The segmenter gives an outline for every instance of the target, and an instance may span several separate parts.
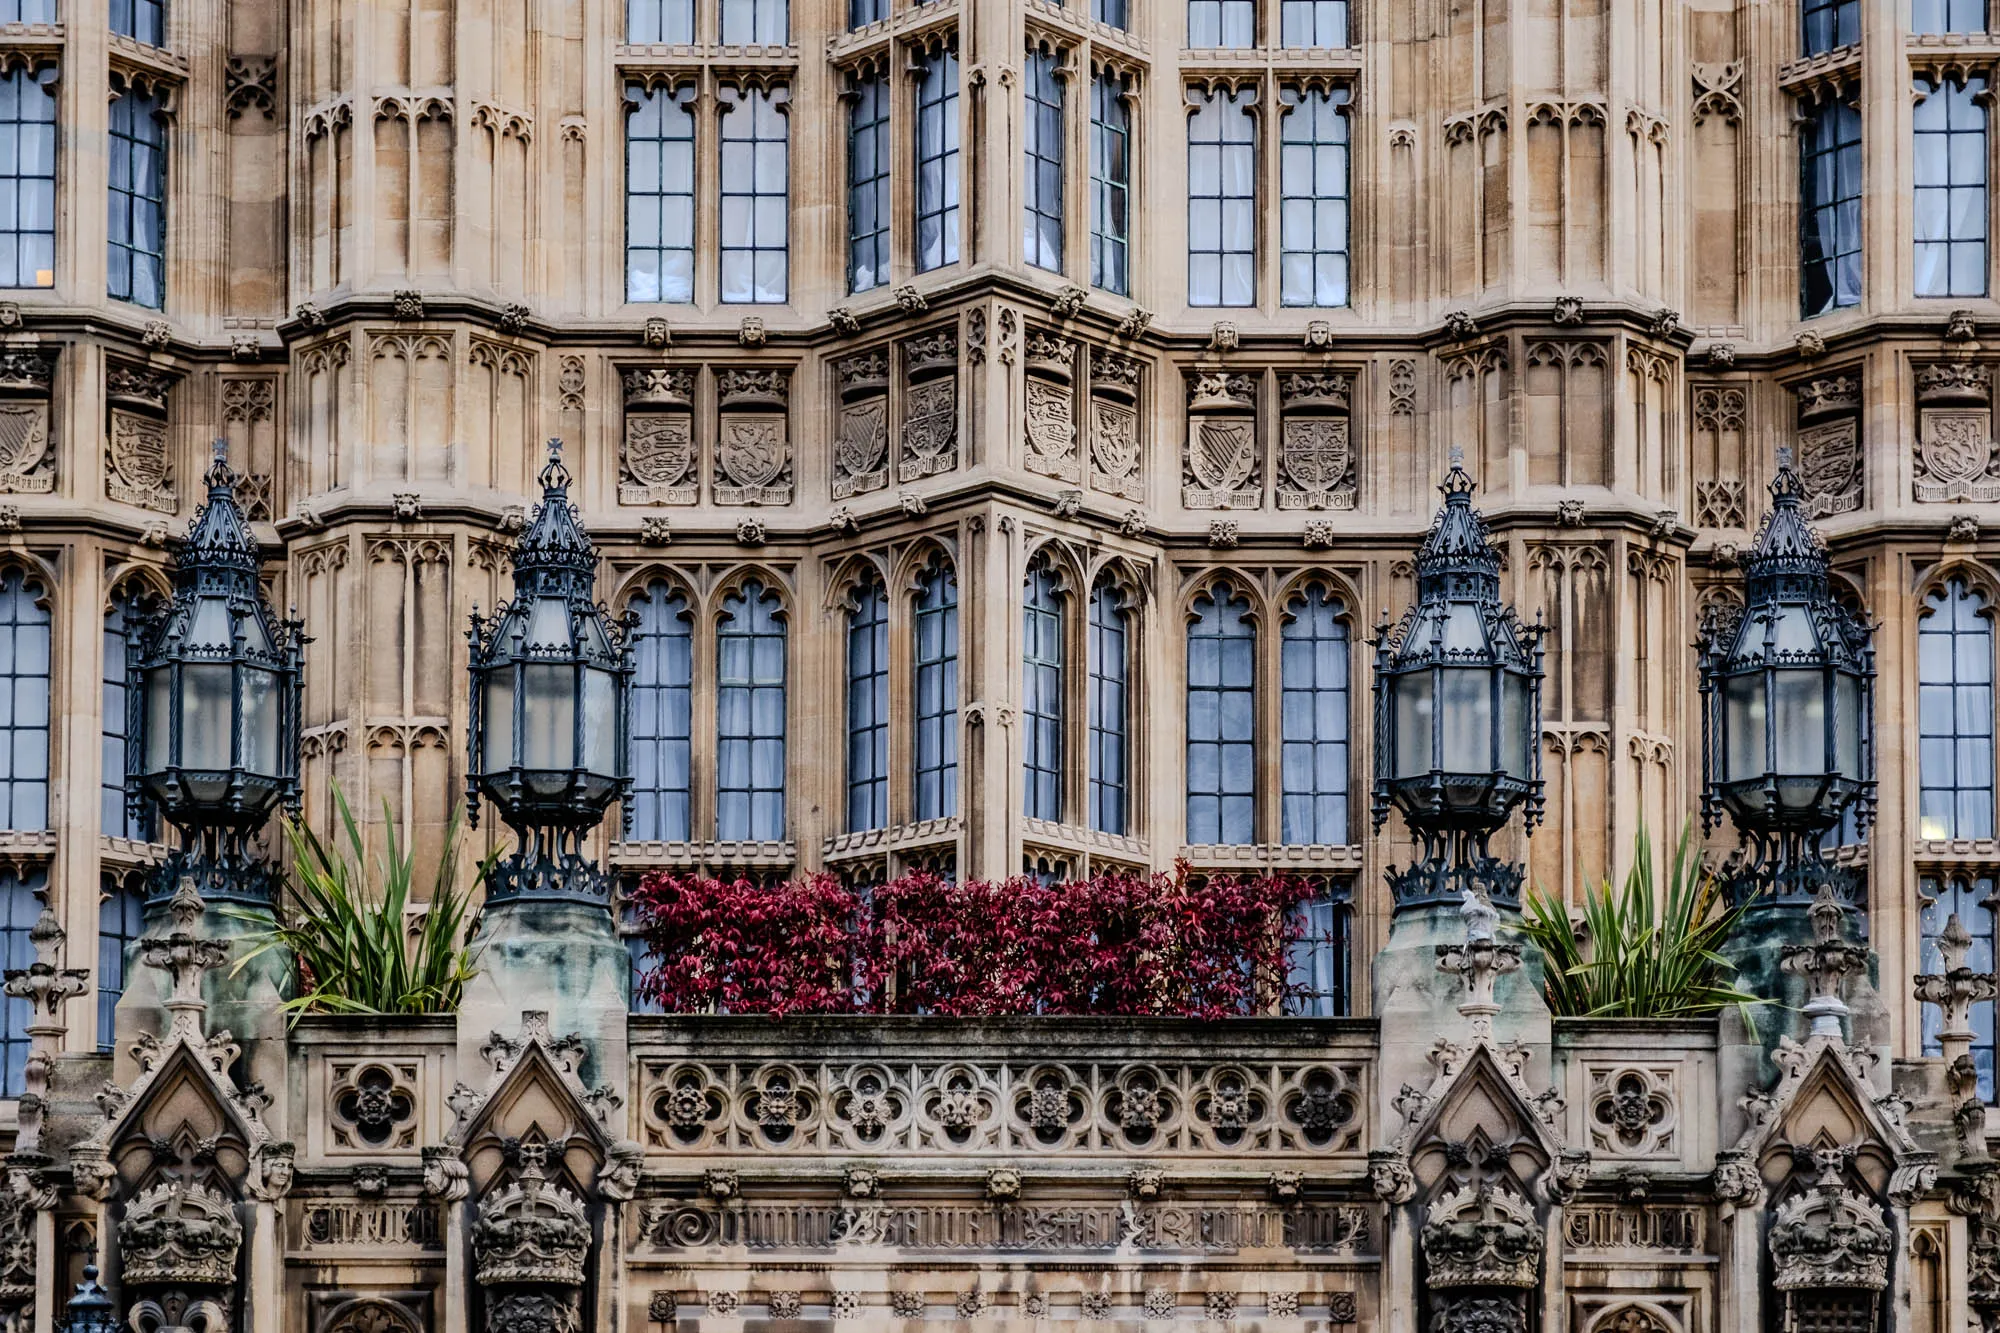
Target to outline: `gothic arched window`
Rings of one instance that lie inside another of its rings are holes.
[[[1993,625],[1985,599],[1959,577],[1929,594],[1918,628],[1919,837],[1928,840],[1987,838],[1994,833],[1994,758]]]
[[[0,829],[41,830],[47,827],[48,809],[51,652],[51,620],[40,583],[16,566],[0,573]]]
[[[1195,599],[1187,644],[1186,841],[1191,844],[1235,845],[1255,842],[1255,780],[1254,727],[1256,633],[1246,600],[1233,594],[1227,584],[1220,584]]]
[[[915,601],[913,778],[915,818],[920,821],[950,816],[958,812],[959,603],[957,585],[952,567],[941,559],[933,561],[919,576]]]
[[[1024,815],[1029,818],[1058,821],[1062,818],[1064,699],[1064,657],[1062,605],[1055,574],[1046,563],[1038,562],[1028,573],[1025,586],[1023,628]]]
[[[1291,600],[1281,632],[1282,839],[1285,844],[1345,845],[1349,840],[1350,724],[1350,645],[1344,605],[1324,588],[1315,584]]]
[[[1129,832],[1129,615],[1120,592],[1109,580],[1100,580],[1093,590],[1089,608],[1088,676],[1088,779],[1090,827],[1096,831],[1123,836]]]
[[[886,827],[888,820],[889,646],[887,593],[878,577],[859,590],[849,613],[846,644],[847,831],[855,832]]]
[[[630,704],[632,785],[630,837],[644,841],[683,841],[691,837],[691,762],[692,622],[685,596],[664,580],[655,580],[629,605],[637,620],[632,635],[634,666]]]
[[[779,595],[753,579],[723,601],[717,644],[718,665],[717,836],[724,841],[779,841],[785,836],[787,634]]]

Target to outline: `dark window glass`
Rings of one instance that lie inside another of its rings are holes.
[[[48,827],[51,638],[50,618],[42,588],[17,568],[0,573],[0,828],[38,831]]]
[[[1349,302],[1349,134],[1345,90],[1287,92],[1292,104],[1281,120],[1281,294],[1284,305],[1343,306]]]
[[[847,830],[853,832],[886,827],[888,820],[889,677],[887,593],[878,579],[858,593],[847,623]]]
[[[52,23],[58,20],[56,0],[0,0],[0,22],[41,23]]]
[[[959,666],[958,662],[959,620],[958,592],[953,570],[939,560],[920,575],[915,605],[915,683],[914,810],[918,821],[946,817],[957,813]]]
[[[848,171],[848,266],[849,291],[858,293],[888,282],[890,233],[889,84],[887,75],[878,74],[857,82],[849,106]]]
[[[628,84],[626,215],[627,299],[633,302],[687,303],[693,300],[695,183],[694,88],[648,89]]]
[[[916,268],[920,273],[959,261],[960,183],[959,68],[955,52],[936,51],[921,57],[918,87],[916,153]]]
[[[1117,588],[1100,581],[1090,601],[1088,654],[1089,802],[1090,828],[1122,837],[1128,833],[1129,747],[1129,617]]]
[[[787,0],[721,0],[720,41],[727,45],[785,45],[789,40],[789,20]]]
[[[630,1013],[655,1014],[664,1012],[664,1007],[657,1001],[642,997],[640,982],[654,964],[647,957],[647,946],[643,937],[637,933],[638,925],[637,916],[629,903],[622,899],[622,890],[619,911],[622,936],[625,942],[630,960],[631,994]]]
[[[1307,900],[1295,910],[1300,934],[1290,947],[1288,1012],[1310,1017],[1339,1017],[1351,1014],[1351,905],[1346,885]]]
[[[143,934],[143,894],[138,885],[108,874],[104,878],[104,894],[99,906],[97,991],[98,1003],[98,1050],[109,1053],[114,1047],[115,1008],[125,988],[128,947]]]
[[[1121,29],[1129,28],[1129,11],[1128,0],[1092,0],[1091,12],[1093,20]]]
[[[1282,0],[1282,45],[1288,48],[1345,48],[1348,44],[1348,0]]]
[[[889,10],[888,0],[849,0],[848,9],[848,26],[851,31],[887,19]]]
[[[109,10],[110,28],[114,34],[125,36],[157,48],[165,46],[165,6],[162,0],[110,0]]]
[[[1023,239],[1026,262],[1057,273],[1063,271],[1064,91],[1057,74],[1056,56],[1050,51],[1029,51],[1026,60],[1025,193]]]
[[[695,0],[627,0],[627,42],[634,44],[689,44],[694,42]]]
[[[37,893],[47,887],[44,871],[0,867],[0,969],[26,969],[35,962],[35,952],[30,934],[43,905]],[[24,1069],[31,1042],[26,1028],[33,1019],[33,1010],[25,998],[4,997],[5,1029],[0,1034],[0,1096],[17,1097],[24,1091]]]
[[[634,665],[630,701],[632,775],[630,838],[643,841],[683,841],[691,837],[691,700],[692,626],[685,597],[663,580],[654,582],[630,604],[636,620],[632,635]]]
[[[1129,293],[1130,112],[1121,82],[1102,74],[1093,81],[1091,133],[1090,259],[1092,285],[1122,295]]]
[[[1245,48],[1255,44],[1255,0],[1188,0],[1188,47],[1196,49]]]
[[[1187,738],[1186,841],[1190,844],[1240,845],[1255,842],[1254,682],[1256,641],[1247,601],[1234,595],[1227,585],[1219,585],[1195,599],[1187,644]]]
[[[1802,55],[1815,55],[1857,42],[1859,38],[1860,0],[1801,0],[1800,9],[1802,24]]]
[[[1913,110],[1913,142],[1914,292],[1923,297],[1983,296],[1987,289],[1987,238],[1988,230],[1986,81],[1977,77],[1961,82],[1934,83],[1920,78],[1915,85],[1919,97]]]
[[[1343,605],[1317,585],[1291,601],[1281,633],[1282,837],[1286,844],[1344,845],[1349,841],[1348,816],[1349,799],[1350,647]]]
[[[1861,295],[1861,168],[1860,113],[1852,106],[1834,102],[1817,108],[1799,127],[1801,159],[1801,279],[1802,313],[1806,318],[1859,303]]]
[[[1912,32],[1920,34],[1963,33],[1981,33],[1987,29],[1987,0],[1911,0],[1912,18]]]
[[[1918,628],[1919,837],[1928,840],[1988,838],[1994,833],[1994,757],[1993,624],[1984,598],[1958,578],[1929,595]]]
[[[56,131],[52,68],[36,74],[18,68],[0,81],[0,287],[43,288],[52,286],[55,240]]]
[[[1024,813],[1029,818],[1060,821],[1062,814],[1064,704],[1062,607],[1053,572],[1045,564],[1037,564],[1028,574],[1025,586],[1023,631]]]
[[[157,825],[149,806],[146,815],[134,818],[127,810],[126,789],[128,698],[126,670],[128,636],[137,628],[139,617],[152,599],[138,592],[121,591],[113,600],[104,620],[103,647],[101,738],[101,832],[108,836],[150,842],[156,835]]]
[[[1920,973],[1941,974],[1946,970],[1937,943],[1951,917],[1955,914],[1973,941],[1963,964],[1976,974],[1993,972],[1995,956],[1994,880],[1991,875],[1957,874],[1943,877],[1923,876],[1920,880],[1920,924],[1921,938]],[[1989,1103],[1995,1099],[1995,1003],[1984,999],[1972,1005],[1970,1025],[1973,1032],[1972,1055],[1977,1069],[1980,1098]],[[1928,1057],[1942,1054],[1942,1046],[1938,1036],[1942,1026],[1942,1012],[1937,1005],[1921,1005],[1922,1053]]]
[[[1189,304],[1195,306],[1246,306],[1254,303],[1255,196],[1256,140],[1246,92],[1193,94],[1198,106],[1188,123],[1188,224]]]
[[[786,719],[786,631],[779,597],[754,580],[723,601],[723,615],[718,631],[718,839],[776,841],[785,837]]]
[[[166,132],[158,98],[129,88],[118,88],[110,109],[108,290],[111,297],[156,309],[163,307],[166,216]]]
[[[743,89],[740,100],[722,117],[720,222],[721,276],[720,299],[726,303],[784,303],[788,287],[788,143],[783,91]]]

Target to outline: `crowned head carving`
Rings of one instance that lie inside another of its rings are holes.
[[[583,1202],[573,1191],[545,1177],[546,1144],[522,1143],[518,1150],[520,1166],[517,1178],[482,1201],[470,1241],[480,1284],[550,1284],[580,1286],[584,1280],[585,1262],[591,1236]]]
[[[1521,1196],[1489,1182],[1467,1185],[1440,1195],[1431,1205],[1420,1237],[1430,1285],[1437,1288],[1486,1287],[1530,1288],[1538,1285],[1545,1235],[1530,1203]]]
[[[140,1192],[128,1207],[117,1234],[122,1262],[122,1280],[126,1285],[225,1286],[234,1283],[242,1230],[229,1200],[219,1190],[180,1181],[166,1181]]]

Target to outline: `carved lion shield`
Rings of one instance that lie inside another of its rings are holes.
[[[719,454],[723,469],[735,484],[747,489],[764,487],[776,479],[784,467],[786,456],[782,418],[771,417],[737,417],[723,422]]]
[[[659,487],[676,485],[684,480],[693,462],[691,419],[683,414],[631,416],[627,423],[626,464],[633,479],[642,485]]]

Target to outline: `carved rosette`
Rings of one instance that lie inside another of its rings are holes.
[[[106,470],[106,493],[109,499],[171,514],[177,510],[167,417],[169,379],[164,375],[137,367],[112,364],[106,372],[108,427]],[[45,491],[53,486],[52,466],[47,484],[37,488]],[[5,472],[10,465],[0,461],[0,472]]]
[[[833,454],[832,498],[842,500],[881,489],[888,484],[889,427],[888,416],[889,352],[880,348],[837,361],[835,368],[839,399],[839,412]]]
[[[11,350],[0,355],[0,491],[19,493],[48,493],[54,488],[56,457],[50,443],[52,364],[41,352],[29,350]]]
[[[1252,509],[1260,507],[1262,483],[1257,444],[1255,381],[1251,375],[1205,372],[1188,378],[1188,438],[1183,470],[1182,498],[1184,507],[1191,510]]]
[[[958,458],[957,332],[951,327],[908,340],[902,347],[904,381],[900,449],[897,473],[899,482],[910,482],[956,469]]]
[[[1076,344],[1039,329],[1029,329],[1024,340],[1025,392],[1025,466],[1028,471],[1074,485],[1082,484],[1075,407]]]
[[[1090,484],[1093,489],[1136,501],[1145,500],[1138,421],[1140,365],[1136,360],[1106,352],[1094,352],[1091,359],[1090,409]]]
[[[1952,502],[1990,503],[2000,499],[2000,460],[1993,441],[1990,367],[1971,363],[1953,362],[1922,366],[1915,375],[1918,410],[1918,437],[1915,448],[1914,499],[1921,503]]]
[[[1794,385],[1797,405],[1796,457],[1810,515],[1815,518],[1855,511],[1863,500],[1863,473],[1860,432],[1862,402],[1859,381],[1852,375],[1833,375]]]
[[[768,506],[791,504],[794,489],[787,409],[789,372],[772,368],[723,369],[718,376],[718,418],[713,499],[717,505]]]
[[[1277,505],[1282,510],[1353,510],[1356,502],[1355,472],[1350,429],[1351,376],[1336,372],[1286,374],[1280,377],[1281,431],[1278,466]]]
[[[623,505],[693,505],[698,497],[696,454],[693,432],[693,370],[637,366],[623,371],[625,430],[621,449],[619,498]]]

